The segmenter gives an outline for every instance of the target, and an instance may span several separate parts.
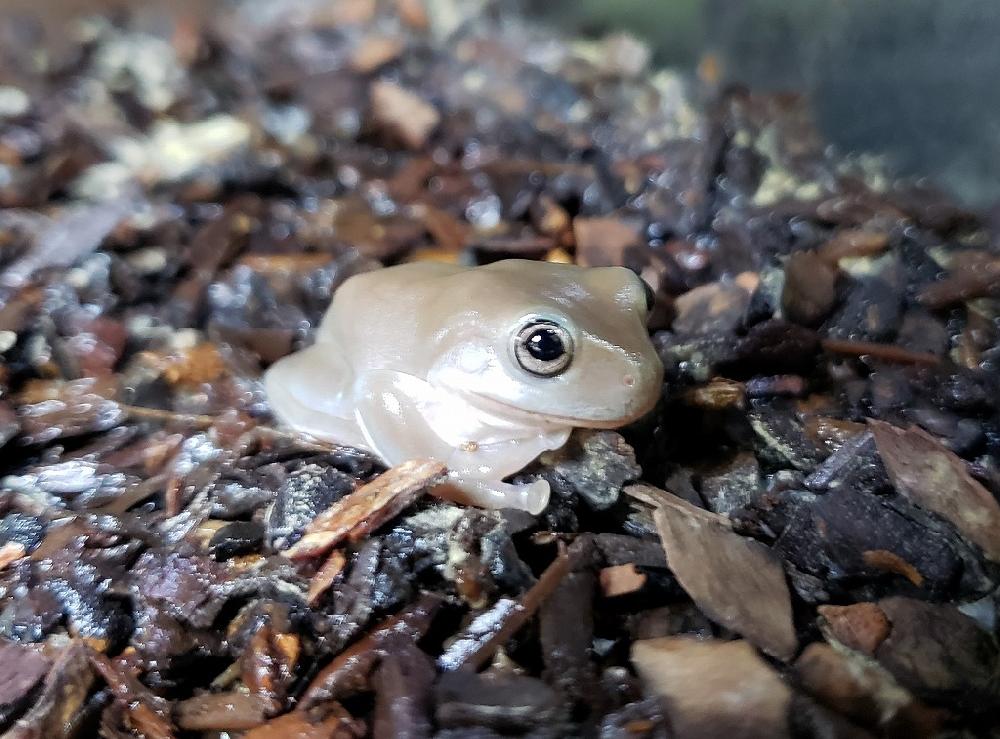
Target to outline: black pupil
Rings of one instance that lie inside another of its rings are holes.
[[[546,362],[555,360],[561,357],[565,350],[558,332],[550,328],[538,328],[527,338],[526,349],[535,359]]]

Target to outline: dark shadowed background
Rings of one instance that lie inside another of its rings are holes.
[[[557,25],[595,34],[624,27],[652,44],[658,62],[692,69],[711,54],[724,81],[746,83],[757,88],[804,91],[809,94],[825,136],[844,151],[883,154],[896,172],[907,176],[928,177],[972,205],[988,206],[1000,200],[1000,4],[994,0],[542,0],[526,0],[530,10]]]

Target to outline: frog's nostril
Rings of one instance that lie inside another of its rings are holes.
[[[625,386],[630,387],[634,386],[635,382],[635,377],[631,374],[625,374],[622,379]]]

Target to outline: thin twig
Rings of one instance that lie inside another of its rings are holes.
[[[828,352],[838,354],[853,356],[862,356],[867,355],[877,359],[892,362],[911,364],[922,364],[931,365],[940,364],[941,358],[933,354],[913,351],[894,345],[871,342],[829,339],[822,339],[821,344],[823,349]]]
[[[118,405],[131,419],[154,420],[166,422],[176,422],[206,428],[210,427],[216,423],[219,417],[215,416],[179,413],[167,410],[124,404]]]

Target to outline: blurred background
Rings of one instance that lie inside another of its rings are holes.
[[[656,64],[670,66],[718,84],[744,84],[760,91],[793,91],[807,94],[824,136],[843,153],[878,155],[893,172],[905,177],[924,178],[954,194],[969,207],[988,208],[1000,203],[1000,48],[1000,4],[995,0],[636,0],[496,0],[497,7],[521,7],[525,13],[561,30],[598,37],[616,30],[626,30],[649,44]],[[193,0],[153,0],[131,3],[119,0],[0,0],[0,13],[40,9],[53,27],[78,12],[112,12],[123,5],[192,10],[203,6]],[[428,5],[453,5],[460,0],[429,0]],[[216,0],[213,4],[238,5],[242,0]],[[485,9],[492,3],[478,0]]]
[[[528,11],[555,25],[590,34],[625,28],[650,44],[658,63],[701,71],[726,83],[744,83],[758,90],[784,90],[808,93],[823,134],[842,151],[882,155],[891,169],[906,177],[928,177],[972,206],[987,207],[1000,201],[1000,34],[1000,4],[995,0],[590,0],[525,0]]]

